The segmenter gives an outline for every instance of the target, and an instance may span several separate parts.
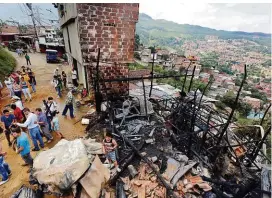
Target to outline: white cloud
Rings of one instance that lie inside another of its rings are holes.
[[[149,15],[155,19],[163,19],[171,21],[182,24],[187,24],[198,25],[212,28],[216,29],[241,31],[254,32],[260,32],[271,33],[271,4],[265,3],[219,3],[215,4],[207,3],[198,3],[194,2],[188,3],[181,3],[173,1],[169,2],[151,1],[145,1],[140,3],[140,11]]]

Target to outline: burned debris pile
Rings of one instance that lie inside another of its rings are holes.
[[[192,91],[186,94],[183,87],[181,92],[174,90],[169,91],[166,95],[162,93],[163,88],[154,86],[145,85],[144,79],[138,78],[141,89],[129,90],[129,96],[119,96],[106,94],[102,102],[100,93],[96,98],[96,110],[83,117],[87,124],[85,138],[70,141],[61,141],[54,147],[59,152],[53,152],[54,148],[46,151],[35,160],[33,177],[37,179],[39,184],[45,185],[48,191],[63,195],[68,191],[73,192],[73,197],[128,198],[156,198],[181,197],[228,198],[232,197],[239,198],[244,197],[248,198],[271,197],[271,169],[270,167],[271,161],[266,154],[266,139],[272,128],[264,130],[262,125],[246,126],[250,132],[239,132],[240,127],[235,124],[233,116],[243,83],[242,83],[235,102],[234,107],[229,115],[216,110],[211,99],[206,97],[199,90]],[[105,157],[101,143],[106,132],[110,133],[117,142],[116,156],[118,163],[118,167],[113,168]],[[62,157],[60,150],[64,149],[64,145],[71,153]],[[42,167],[40,164],[46,154],[50,160]],[[70,165],[61,170],[57,168],[66,165]],[[209,82],[205,88],[206,90],[211,83]],[[68,148],[76,148],[76,152]],[[76,167],[82,167],[74,172]]]
[[[258,197],[270,195],[270,190],[263,189],[262,182],[262,169],[268,171],[265,165],[272,162],[265,155],[262,149],[255,148],[261,140],[254,140],[249,136],[242,136],[234,132],[235,124],[230,125],[220,141],[222,130],[229,120],[228,115],[220,113],[214,109],[212,103],[205,102],[202,95],[195,92],[191,95],[163,100],[151,98],[142,103],[137,96],[120,97],[106,101],[101,105],[105,107],[100,113],[96,112],[87,128],[88,135],[93,138],[97,138],[102,127],[108,128],[118,143],[118,161],[121,172],[113,172],[108,183],[112,187],[116,186],[115,197]],[[103,190],[102,197],[110,197],[110,191]],[[252,151],[258,149],[257,155],[253,160]],[[254,130],[259,131],[263,127],[255,127]]]

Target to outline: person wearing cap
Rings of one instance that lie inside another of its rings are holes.
[[[66,114],[69,108],[70,113],[70,117],[72,118],[76,117],[74,115],[74,107],[73,109],[74,101],[75,100],[73,94],[76,92],[72,90],[70,90],[67,95],[66,97],[64,111],[63,109],[62,115],[65,116],[66,116]]]
[[[42,148],[44,148],[44,143],[42,137],[40,133],[40,129],[38,123],[38,119],[37,115],[33,113],[27,108],[26,107],[23,111],[27,118],[27,120],[23,123],[14,123],[20,127],[27,127],[29,131],[34,147],[32,150],[33,151],[39,151],[40,149],[38,143],[39,140],[40,146]]]

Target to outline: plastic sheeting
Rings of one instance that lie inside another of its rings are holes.
[[[59,142],[52,148],[46,151],[41,152],[34,160],[34,171],[33,176],[36,177],[40,184],[46,184],[50,186],[59,188],[60,190],[64,190],[69,189],[72,185],[74,183],[86,172],[90,165],[90,161],[88,158],[86,149],[84,144],[81,139],[77,139],[72,141],[68,141],[63,139]]]

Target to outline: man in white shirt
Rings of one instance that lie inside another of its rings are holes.
[[[10,97],[12,97],[14,94],[13,88],[13,84],[12,80],[8,77],[5,77],[5,81],[4,82],[6,85],[10,93]]]
[[[23,123],[17,123],[15,124],[21,127],[27,127],[29,131],[34,147],[35,148],[31,150],[34,151],[39,151],[40,149],[37,141],[39,141],[41,149],[42,148],[44,148],[44,143],[42,139],[42,137],[40,133],[40,129],[39,128],[37,115],[31,112],[30,111],[28,108],[24,108],[24,110],[23,111],[27,118],[27,120]]]
[[[53,97],[49,96],[51,97],[48,97],[48,101],[46,103],[45,100],[43,101],[44,103],[43,107],[45,115],[46,115],[48,122],[49,126],[49,130],[52,131],[51,124],[51,122],[53,118],[51,114],[53,112],[58,112],[58,106],[56,102],[54,101]]]
[[[74,86],[77,87],[78,87],[77,77],[77,73],[76,69],[73,68],[72,71],[72,81]]]

